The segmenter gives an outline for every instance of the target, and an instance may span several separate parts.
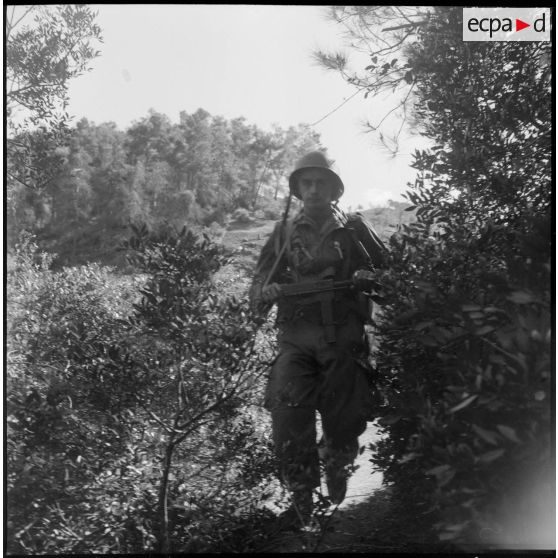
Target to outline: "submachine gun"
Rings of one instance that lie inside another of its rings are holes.
[[[352,279],[336,281],[332,279],[324,279],[322,280],[311,281],[291,284],[280,284],[280,297],[290,297],[324,293],[340,290],[355,288],[357,283]],[[374,290],[380,290],[381,286],[379,283],[371,280],[366,280]]]
[[[335,291],[353,289],[357,287],[357,283],[354,279],[335,281],[332,279],[327,279],[291,284],[280,284],[280,298],[296,297],[308,295],[312,295],[317,296],[320,303],[323,323],[325,327],[325,332],[326,342],[330,343],[335,341],[335,330],[332,305],[331,304]],[[381,285],[373,280],[367,279],[368,287],[371,291],[376,291],[380,289]],[[366,291],[365,295],[373,300],[378,297],[375,293]]]

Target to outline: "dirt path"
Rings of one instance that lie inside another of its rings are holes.
[[[359,439],[360,444],[364,449],[363,453],[359,455],[355,462],[357,469],[349,481],[347,495],[343,502],[334,512],[332,507],[328,512],[329,518],[325,518],[325,529],[315,528],[306,532],[285,532],[273,537],[262,551],[267,552],[289,553],[294,552],[335,552],[342,551],[363,552],[369,550],[370,545],[368,541],[374,526],[371,522],[378,509],[371,514],[371,507],[369,503],[382,489],[382,473],[372,471],[370,443],[377,441],[379,436],[375,427],[369,424],[368,428]],[[378,508],[381,496],[372,507]],[[322,493],[327,494],[326,487],[322,486]]]
[[[391,490],[382,485],[383,473],[373,471],[371,460],[372,453],[369,445],[379,439],[378,430],[370,423],[368,428],[359,439],[360,443],[365,449],[355,462],[358,468],[350,479],[346,499],[337,509],[330,508],[320,520],[313,523],[310,529],[296,532],[292,531],[275,532],[258,551],[264,553],[370,553],[374,554],[393,553],[434,553],[447,552],[449,548],[437,542],[426,522],[407,508],[402,509],[395,504]],[[322,492],[327,493],[324,486]]]
[[[372,469],[370,444],[376,442],[379,438],[378,432],[374,426],[370,424],[367,429],[359,439],[360,446],[365,448],[363,453],[355,460],[355,464],[358,468],[352,476],[349,482],[346,498],[343,503],[339,506],[339,510],[346,510],[365,501],[377,490],[381,488],[383,477],[382,472],[373,472]]]

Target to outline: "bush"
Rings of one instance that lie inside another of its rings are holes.
[[[145,552],[167,546],[172,534],[178,550],[191,547],[205,548],[248,547],[251,541],[240,537],[244,524],[261,515],[273,467],[267,434],[259,428],[258,399],[262,386],[260,377],[269,356],[256,343],[244,301],[230,299],[212,286],[212,275],[226,259],[221,249],[187,231],[150,233],[138,227],[129,244],[144,275],[136,279],[115,277],[110,270],[93,265],[53,272],[42,266],[31,242],[19,251],[8,282],[10,305],[8,392],[8,550],[17,553]],[[214,494],[212,517],[200,517],[187,527],[182,521],[183,511],[208,494]]]
[[[379,329],[378,367],[383,372],[380,386],[387,400],[381,422],[388,437],[379,444],[375,463],[384,470],[385,478],[414,501],[434,506],[440,511],[439,526],[443,540],[474,541],[479,544],[497,541],[486,538],[488,532],[500,532],[499,542],[515,545],[533,537],[525,520],[523,531],[510,530],[514,515],[510,510],[525,509],[525,501],[519,506],[524,490],[513,491],[523,470],[532,473],[520,483],[551,483],[549,350],[551,341],[548,279],[549,261],[531,261],[526,274],[523,258],[516,256],[510,261],[490,262],[483,247],[484,239],[462,230],[458,238],[442,240],[440,232],[430,235],[424,221],[392,238],[389,270],[383,277],[388,300]],[[533,232],[529,235],[514,234],[505,237],[520,254],[526,247],[519,238],[537,239]],[[546,242],[542,234],[537,241],[542,248]],[[531,506],[530,513],[535,514],[537,506]]]
[[[382,277],[386,299],[378,329],[377,363],[380,371],[380,386],[388,403],[381,412],[385,437],[378,445],[375,463],[409,506],[417,503],[431,511],[440,539],[460,546],[554,548],[554,502],[551,383],[551,187],[552,138],[548,129],[540,124],[551,117],[550,45],[464,43],[460,34],[462,9],[442,6],[432,12],[416,41],[404,52],[418,97],[414,115],[427,136],[434,140],[432,149],[415,152],[416,182],[407,196],[416,212],[417,222],[401,226],[390,242],[390,254]]]
[[[233,213],[233,220],[243,224],[247,224],[252,223],[253,219],[250,213],[247,209],[243,208],[237,208]]]
[[[125,395],[125,384],[110,365],[115,346],[134,345],[121,334],[118,319],[129,311],[132,303],[128,280],[118,281],[108,269],[93,265],[69,269],[57,273],[49,271],[45,264],[48,258],[37,253],[35,243],[26,241],[17,247],[15,268],[8,274],[8,337],[7,410],[9,458],[7,464],[8,480],[9,532],[8,549],[12,552],[69,552],[87,548],[112,521],[105,514],[102,507],[93,512],[99,501],[96,493],[99,489],[98,476],[108,469],[114,472],[122,458],[128,434],[121,415],[135,406]],[[74,500],[79,493],[79,503]]]

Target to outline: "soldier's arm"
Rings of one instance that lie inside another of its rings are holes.
[[[363,245],[370,257],[372,264],[376,267],[381,267],[384,263],[387,252],[387,248],[378,235],[370,223],[368,223],[362,215],[358,213],[352,216],[352,225],[357,234],[358,238]]]
[[[283,241],[281,232],[282,227],[279,221],[262,249],[256,265],[254,276],[249,292],[249,296],[252,310],[258,314],[263,315],[268,313],[273,303],[264,301],[262,295],[262,289],[265,281],[269,284],[277,280],[286,267],[286,255],[282,256],[281,260],[276,267],[273,275],[268,278],[277,258],[277,254]]]

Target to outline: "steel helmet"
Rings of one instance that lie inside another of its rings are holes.
[[[291,174],[289,178],[289,186],[291,194],[295,196],[296,198],[301,199],[298,189],[298,176],[301,171],[307,169],[316,168],[325,169],[331,176],[334,180],[334,185],[336,189],[333,196],[333,200],[339,199],[342,195],[344,191],[344,186],[342,181],[338,175],[332,170],[331,165],[323,153],[319,151],[314,151],[308,153],[303,156],[296,162],[294,171]]]

